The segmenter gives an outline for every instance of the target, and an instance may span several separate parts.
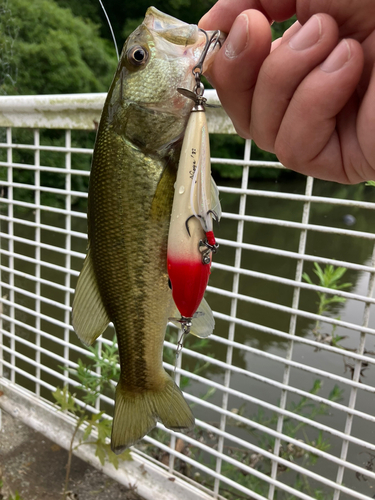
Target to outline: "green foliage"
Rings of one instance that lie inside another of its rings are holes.
[[[68,390],[66,385],[63,389],[57,388],[52,394],[55,399],[57,404],[60,406],[61,411],[65,412],[68,411],[74,414],[80,413],[80,408],[78,404],[76,404],[74,399],[75,393],[73,396]]]
[[[273,40],[280,38],[283,34],[291,25],[295,23],[297,19],[295,15],[289,19],[281,22],[277,22],[273,23],[271,27],[272,35]]]
[[[319,286],[335,290],[340,290],[352,286],[352,283],[347,283],[339,284],[339,282],[346,272],[346,268],[340,267],[335,268],[333,265],[325,265],[324,271],[315,261],[314,266],[315,268],[314,273],[318,276]],[[334,295],[329,295],[327,298],[327,294],[322,292],[317,292],[319,299],[318,306],[319,304],[318,313],[319,315],[328,310],[328,306],[334,303],[344,303],[347,299]],[[303,277],[308,283],[313,284],[313,283],[307,273],[303,273]]]
[[[107,394],[110,396],[114,396],[114,387],[113,382],[117,382],[119,377],[118,360],[118,354],[114,337],[112,345],[103,344],[103,348],[100,350],[100,344],[96,343],[94,347],[90,346],[88,348],[92,354],[92,364],[88,365],[83,363],[81,359],[78,360],[78,366],[76,370],[72,369],[68,370],[76,376],[80,382],[78,389],[84,390],[83,401],[87,404],[94,405],[101,394]],[[100,368],[100,383],[98,383],[98,376],[95,370]]]
[[[364,184],[367,186],[371,186],[375,187],[375,181],[371,180],[369,181],[368,181]]]
[[[0,21],[0,45],[6,48],[5,59],[0,66],[0,94],[45,94],[107,91],[116,66],[116,57],[109,42],[99,37],[98,28],[90,21],[74,17],[70,9],[61,8],[52,0],[2,0],[2,9],[7,12]]]
[[[6,85],[13,85],[16,77],[16,66],[14,62],[15,55],[14,44],[18,34],[18,29],[16,21],[13,17],[7,0],[0,0],[0,95],[4,93],[3,88]]]
[[[61,411],[68,412],[77,418],[77,422],[72,435],[69,452],[66,479],[64,493],[64,500],[66,497],[69,480],[71,460],[73,452],[81,446],[88,445],[95,447],[95,454],[103,465],[107,460],[117,469],[119,465],[119,460],[132,460],[129,449],[118,455],[112,452],[109,442],[112,425],[110,420],[104,416],[104,412],[93,413],[88,410],[88,405],[95,405],[99,395],[105,393],[112,397],[114,396],[114,381],[118,380],[119,374],[116,340],[114,337],[111,345],[103,344],[101,349],[98,342],[95,347],[89,347],[92,356],[89,364],[85,364],[80,358],[77,369],[68,369],[77,379],[81,384],[76,388],[84,393],[81,399],[86,403],[83,407],[76,402],[76,393],[71,394],[66,385],[63,389],[58,388],[52,394]],[[78,432],[83,426],[83,432],[76,445],[75,439]],[[64,370],[64,367],[59,367]]]
[[[340,290],[351,287],[353,283],[339,283],[348,269],[341,267],[336,268],[330,264],[325,266],[324,271],[315,261],[314,266],[314,272],[318,278],[318,285],[322,287],[334,290]],[[323,292],[317,291],[318,299],[319,297],[317,314],[322,315],[329,311],[331,304],[346,303],[346,298],[335,295],[327,294]],[[345,337],[334,336],[335,327],[333,327],[333,333],[330,337],[332,345],[338,345],[338,342]],[[318,320],[313,331],[313,332],[321,341],[320,328],[320,321]],[[310,284],[314,284],[312,280],[307,273],[303,273],[303,279]]]
[[[100,24],[101,20],[100,13],[101,13],[99,1],[97,0],[82,0],[78,1],[74,0],[55,0],[56,4],[63,8],[67,8],[71,10],[74,16],[79,17],[86,20],[88,19],[96,24]],[[106,0],[103,0],[103,3],[106,4]]]

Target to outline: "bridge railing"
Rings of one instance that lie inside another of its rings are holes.
[[[137,482],[138,492],[150,499],[162,494],[166,498],[250,498],[263,499],[372,498],[374,483],[375,431],[374,400],[375,387],[374,296],[375,188],[364,186],[347,187],[288,174],[279,163],[254,158],[250,141],[235,141],[236,158],[227,158],[224,137],[235,137],[232,125],[221,109],[209,108],[208,117],[211,134],[221,133],[212,162],[223,205],[223,217],[217,232],[220,251],[215,256],[207,297],[214,312],[216,327],[213,335],[204,343],[188,342],[177,362],[176,375],[196,416],[196,430],[188,435],[170,432],[161,425],[132,450],[133,461],[122,464],[118,472],[106,465],[107,472],[126,484]],[[66,447],[72,423],[71,415],[56,412],[51,392],[66,384],[73,392],[78,383],[69,370],[90,355],[77,339],[70,321],[71,300],[86,248],[86,206],[90,159],[105,94],[88,95],[0,97],[1,306],[0,357],[0,405]],[[177,333],[170,332],[165,343],[165,367],[173,372]],[[91,411],[112,415],[113,399],[103,394]],[[100,346],[112,343],[113,329],[98,340]],[[89,450],[79,451],[86,460],[95,460]],[[208,91],[209,102],[217,102],[215,91]]]

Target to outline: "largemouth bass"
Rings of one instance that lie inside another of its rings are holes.
[[[91,345],[112,320],[117,334],[121,371],[119,382],[117,386],[111,444],[113,450],[118,453],[137,442],[160,421],[169,429],[186,430],[193,428],[194,417],[181,392],[162,367],[162,349],[168,318],[178,315],[168,283],[167,262],[167,242],[176,173],[183,135],[193,103],[177,91],[178,87],[193,88],[195,83],[192,71],[200,56],[207,37],[194,25],[186,24],[151,7],[147,12],[144,21],[129,37],[125,43],[114,79],[107,96],[97,134],[90,178],[88,209],[88,252],[77,284],[73,305],[72,318],[75,331],[84,344]],[[197,329],[205,329],[212,319],[206,307],[206,325],[198,324]],[[206,63],[210,64],[216,48],[207,54]]]

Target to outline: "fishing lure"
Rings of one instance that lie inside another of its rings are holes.
[[[210,46],[219,42],[220,32],[215,32],[207,41],[206,46],[197,65],[192,69],[196,82],[193,92],[186,89],[177,89],[180,93],[194,100],[195,104],[190,115],[183,142],[175,186],[174,196],[168,240],[167,261],[168,271],[174,302],[182,318],[172,318],[181,324],[183,334],[189,334],[192,322],[203,299],[209,278],[212,259],[212,254],[216,252],[218,248],[213,231],[213,220],[220,220],[221,211],[217,188],[211,176],[210,151],[208,129],[205,110],[206,100],[203,96],[204,88],[201,79],[203,62]]]

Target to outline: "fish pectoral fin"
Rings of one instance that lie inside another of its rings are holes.
[[[101,297],[94,271],[91,255],[90,247],[84,262],[83,267],[78,279],[72,306],[72,325],[77,335],[84,344],[90,345],[104,332],[110,321]]]
[[[206,338],[211,335],[214,329],[215,323],[212,311],[206,300],[203,298],[199,306],[197,311],[192,319],[192,325],[190,329],[190,333],[197,337],[202,338]],[[170,322],[179,329],[181,329],[181,324],[179,320],[181,315],[176,306],[174,301],[170,309],[168,317],[168,321]]]
[[[120,454],[127,448],[133,445],[141,439],[156,426],[157,421],[162,422],[165,427],[174,430],[191,430],[194,426],[194,417],[188,405],[183,396],[181,391],[168,374],[165,373],[165,383],[160,390],[148,390],[136,393],[128,391],[125,384],[121,379],[116,389],[116,396],[114,416],[112,425],[111,448],[116,454]]]
[[[165,221],[170,219],[170,212],[172,204],[174,192],[173,186],[176,179],[176,171],[171,167],[172,163],[167,163],[161,174],[152,201],[150,215],[154,221]]]

